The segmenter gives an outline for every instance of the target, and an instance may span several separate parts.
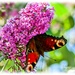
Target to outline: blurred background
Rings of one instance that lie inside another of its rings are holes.
[[[75,72],[75,4],[69,3],[50,3],[50,5],[54,7],[55,13],[54,17],[51,24],[50,29],[46,32],[48,35],[57,36],[59,37],[63,35],[67,40],[67,44],[61,48],[57,50],[49,52],[45,52],[44,55],[44,57],[40,56],[40,58],[35,68],[35,71],[40,72],[69,72],[70,70],[74,70],[74,74]],[[7,19],[14,16],[18,14],[18,12],[20,9],[25,7],[27,3],[0,3],[0,28],[4,26],[7,21]],[[13,62],[13,60],[11,60],[7,63],[6,64],[7,60],[3,59],[1,55],[0,56],[0,69],[2,72],[3,70],[6,71],[10,70],[8,71],[13,72],[13,69],[15,72],[15,68],[18,72],[16,65]]]

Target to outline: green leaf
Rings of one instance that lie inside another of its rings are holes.
[[[7,59],[9,60],[7,64],[6,65],[5,70],[7,70],[12,67],[14,66],[14,61],[12,60]]]
[[[48,31],[46,31],[47,36],[48,35],[52,35],[51,29],[49,27]]]
[[[70,14],[69,11],[64,4],[58,3],[52,3],[50,4],[54,7],[55,11],[55,15],[59,18],[61,18],[61,21],[64,17],[65,18]]]
[[[64,21],[64,30],[68,30],[74,26],[74,20],[72,16],[70,16],[65,20]]]
[[[16,7],[19,11],[21,8],[25,8],[25,7],[27,3],[16,3],[15,5],[15,9]]]
[[[68,62],[68,66],[75,66],[75,60],[74,62],[75,57],[74,53],[69,51],[66,47],[65,45],[64,47],[60,48],[60,50],[63,56],[63,59],[61,60],[67,60]]]

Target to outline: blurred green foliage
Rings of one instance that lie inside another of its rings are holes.
[[[46,33],[49,35],[58,36],[62,36],[63,35],[66,39],[66,36],[64,34],[72,28],[74,27],[74,22],[73,13],[75,9],[74,10],[74,5],[66,3],[50,3],[52,7],[53,5],[55,12],[55,13],[54,17],[50,26],[50,28]],[[68,67],[72,68],[75,67],[75,54],[74,53],[69,51],[66,46],[65,44],[65,46],[59,49],[54,51],[48,52],[48,58],[45,58],[44,60],[46,64],[46,65],[43,69],[43,70],[39,70],[39,66],[37,69],[39,71],[44,71],[44,70],[47,66],[48,69],[51,65],[58,63],[59,65],[61,61],[65,60],[67,63],[68,64],[66,69],[67,69],[68,72]],[[16,70],[17,72],[22,71],[24,72],[25,71],[21,69],[21,67],[17,66],[16,64],[15,66],[15,62],[11,60],[6,60],[1,57],[1,54],[0,56],[0,69],[3,70],[8,71],[8,69],[11,73],[12,72]],[[19,12],[20,9],[25,7],[27,3],[16,3],[14,6],[13,11],[14,9],[14,8],[18,10]],[[40,66],[40,61],[38,63]],[[18,71],[18,67],[20,68]],[[67,42],[68,44],[69,39]],[[68,8],[69,5],[70,8]],[[64,71],[66,71],[65,69]]]
[[[72,28],[74,27],[74,20],[73,16],[74,10],[74,5],[66,3],[67,4],[59,3],[52,3],[50,4],[54,7],[55,11],[55,15],[53,20],[52,21],[50,29],[47,31],[47,34],[57,36],[62,36],[62,34],[65,38],[67,38],[63,35]],[[47,61],[47,66],[51,67],[49,66],[56,63],[59,63],[64,60],[67,61],[68,64],[67,69],[68,72],[68,66],[70,68],[74,68],[75,66],[75,54],[74,53],[69,51],[66,46],[65,44],[65,46],[57,50],[50,52],[49,53],[50,57],[54,59],[55,59],[57,60],[53,62],[53,60],[49,59],[45,60]],[[67,5],[70,7],[69,9],[67,6]],[[67,44],[69,41],[68,39]],[[69,35],[66,36],[69,37]]]

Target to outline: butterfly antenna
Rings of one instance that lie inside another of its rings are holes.
[[[50,57],[46,55],[45,54],[46,57],[55,61],[57,61],[57,60]]]

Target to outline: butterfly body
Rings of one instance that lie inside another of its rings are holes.
[[[66,40],[64,37],[59,37],[61,38],[51,36],[46,34],[40,34],[42,35],[38,35],[32,38],[27,45],[27,58],[26,63],[27,67],[26,65],[26,70],[27,72],[31,72],[34,68],[35,67],[38,60],[40,56],[40,55],[44,56],[44,52],[46,52],[54,50],[60,48],[65,45],[67,41]]]

